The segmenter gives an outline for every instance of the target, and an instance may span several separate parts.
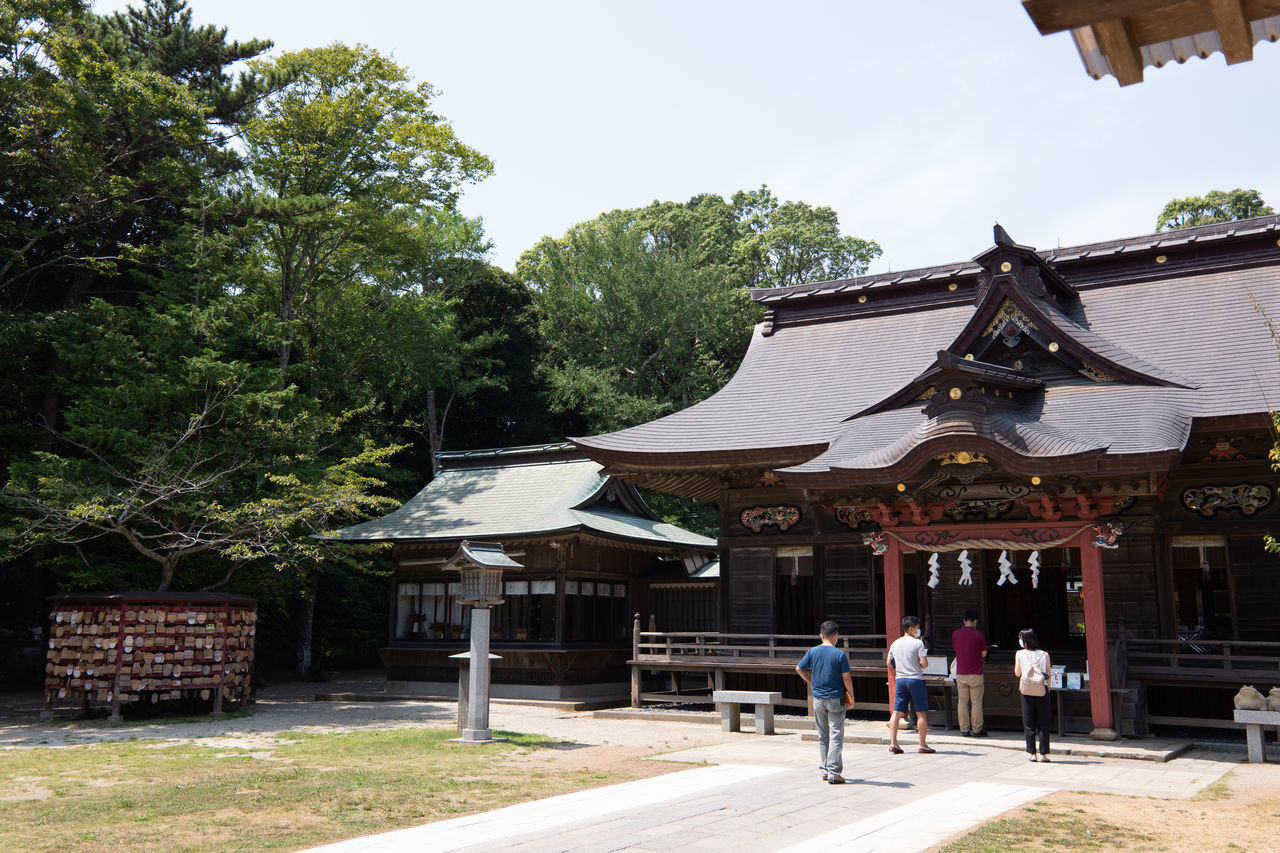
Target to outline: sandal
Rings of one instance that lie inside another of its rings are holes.
[[[891,745],[888,750],[893,754],[903,754],[904,750],[900,747],[895,745]]]
[[[1039,759],[1040,762],[1045,763],[1051,763],[1050,758],[1046,755],[1042,755]]]

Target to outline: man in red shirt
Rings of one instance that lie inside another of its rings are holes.
[[[986,737],[987,733],[984,726],[983,705],[984,686],[983,663],[989,650],[984,636],[976,627],[980,616],[972,608],[963,613],[963,626],[952,633],[952,645],[955,654],[959,728],[964,736]]]

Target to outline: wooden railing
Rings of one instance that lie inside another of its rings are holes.
[[[1238,683],[1251,679],[1280,683],[1280,642],[1268,642],[1202,639],[1129,639],[1126,644],[1127,673],[1129,677],[1147,681],[1206,682]]]
[[[679,687],[679,672],[704,672],[708,682],[701,691],[709,695],[712,690],[724,688],[725,670],[747,670],[784,673],[792,669],[807,649],[818,643],[816,635],[759,634],[706,631],[674,632],[658,632],[650,622],[650,630],[642,631],[638,615],[633,626],[631,669],[632,705],[638,707],[643,700],[666,701],[682,693]],[[848,654],[855,673],[860,669],[882,672],[884,668],[885,639],[882,634],[869,635],[840,635],[836,644]],[[671,676],[671,689],[667,691],[642,693],[642,673],[646,670],[667,671]],[[805,701],[784,699],[782,704],[804,707]]]
[[[818,639],[813,635],[793,635],[710,632],[637,632],[633,644],[633,659],[639,661],[662,662],[678,662],[780,659],[793,665]],[[837,645],[855,658],[883,660],[884,635],[839,635]]]

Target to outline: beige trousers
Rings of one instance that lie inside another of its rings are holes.
[[[962,732],[975,732],[984,729],[983,701],[984,691],[984,676],[980,674],[972,675],[959,674],[956,676],[958,705],[958,719],[959,727]]]

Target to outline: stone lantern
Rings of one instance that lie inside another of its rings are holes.
[[[461,578],[460,602],[471,605],[469,686],[465,722],[460,740],[466,743],[493,743],[489,722],[490,676],[490,607],[502,603],[502,571],[521,570],[522,566],[509,558],[499,543],[470,542],[464,539],[457,552],[443,564],[444,571],[459,571]]]

